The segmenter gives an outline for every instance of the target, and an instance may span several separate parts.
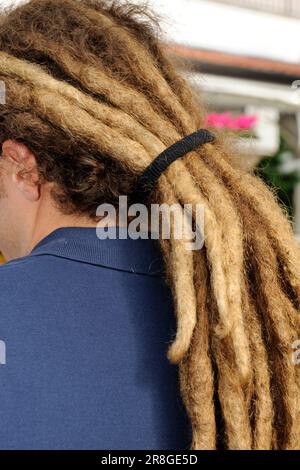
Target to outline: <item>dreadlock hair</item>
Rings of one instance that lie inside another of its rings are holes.
[[[179,365],[180,390],[192,427],[191,449],[300,449],[300,371],[292,362],[292,343],[299,338],[300,256],[290,223],[273,194],[260,179],[239,169],[233,162],[233,157],[239,157],[237,147],[218,130],[216,141],[202,146],[173,163],[160,178],[150,202],[205,205],[205,246],[197,251],[186,250],[184,240],[171,239],[159,241],[165,260],[167,278],[173,290],[177,324],[176,336],[167,353],[170,361]],[[0,78],[6,85],[6,105],[0,107],[0,144],[11,138],[23,143],[36,155],[39,173],[44,181],[55,182],[54,198],[63,212],[95,215],[97,206],[103,202],[117,204],[119,195],[130,194],[139,176],[155,157],[174,142],[204,126],[205,106],[176,69],[175,63],[168,55],[160,39],[156,19],[145,6],[106,0],[32,0],[16,8],[3,12],[0,21]]]

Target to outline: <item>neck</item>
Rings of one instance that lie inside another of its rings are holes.
[[[15,242],[7,251],[4,255],[7,261],[25,256],[29,254],[39,242],[55,230],[60,228],[73,227],[89,227],[94,228],[101,226],[115,226],[115,220],[110,221],[107,217],[103,223],[102,223],[87,216],[81,215],[67,215],[62,213],[52,205],[47,205],[43,204],[30,218],[28,214],[24,217],[23,224],[19,222],[16,232]]]

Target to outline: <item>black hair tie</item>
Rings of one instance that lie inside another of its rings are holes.
[[[215,136],[211,132],[206,129],[200,129],[183,138],[163,151],[146,169],[139,178],[133,196],[133,200],[137,202],[146,202],[149,198],[154,188],[154,187],[162,173],[175,161],[199,146],[215,140]]]

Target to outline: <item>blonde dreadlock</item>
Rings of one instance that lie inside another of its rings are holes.
[[[179,364],[181,393],[192,425],[191,449],[300,449],[300,372],[291,362],[291,344],[299,337],[300,254],[289,223],[272,194],[258,178],[243,172],[231,164],[234,149],[219,132],[217,142],[209,143],[172,164],[160,179],[153,198],[158,203],[203,204],[205,208],[205,247],[199,252],[186,251],[184,240],[161,240],[168,278],[173,289],[177,320],[177,335],[168,352],[169,360]],[[0,26],[0,77],[7,87],[7,104],[0,109],[0,140],[15,139],[24,143],[35,153],[41,178],[57,183],[53,196],[63,210],[95,216],[97,206],[103,201],[117,204],[118,196],[131,192],[138,177],[154,158],[168,146],[203,126],[205,110],[183,78],[178,73],[157,38],[154,20],[144,7],[105,0],[33,0],[2,15]]]

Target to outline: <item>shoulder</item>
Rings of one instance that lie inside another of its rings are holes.
[[[25,266],[27,266],[31,264],[33,260],[33,258],[29,256],[24,257],[14,260],[10,261],[0,265],[0,273],[11,272],[21,270],[25,268],[26,270]]]
[[[16,292],[17,289],[22,288],[23,285],[27,286],[29,282],[33,283],[42,277],[44,272],[46,276],[53,261],[50,256],[29,256],[10,261],[0,266],[0,302],[6,292]]]
[[[22,275],[23,272],[32,268],[35,263],[35,261],[32,257],[28,256],[25,257],[10,261],[0,266],[0,284],[8,277],[6,276]]]
[[[30,295],[33,299],[32,292],[36,287],[38,277],[41,270],[36,268],[39,261],[28,256],[27,257],[16,259],[0,266],[0,304],[1,320],[6,319],[14,312],[18,310],[22,311],[24,299],[27,299]]]

